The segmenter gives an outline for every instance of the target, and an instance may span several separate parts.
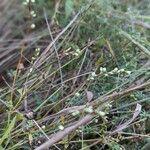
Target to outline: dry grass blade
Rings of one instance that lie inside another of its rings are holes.
[[[135,111],[132,118],[126,122],[118,126],[117,127],[114,131],[111,132],[111,135],[115,134],[121,131],[126,128],[131,124],[129,123],[132,123],[139,114],[140,114],[142,106],[139,104],[137,104],[136,107]]]

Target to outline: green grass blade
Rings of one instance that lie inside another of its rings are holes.
[[[0,146],[2,144],[4,140],[8,138],[15,124],[16,120],[16,115],[12,120],[11,122],[4,132],[3,136],[2,137],[1,139],[0,137]]]

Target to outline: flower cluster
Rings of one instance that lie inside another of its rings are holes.
[[[59,130],[64,130],[64,126],[62,125],[60,125],[58,126]]]
[[[29,4],[34,3],[35,3],[35,0],[24,0],[22,4],[26,6]],[[33,18],[37,16],[34,10],[30,11],[31,18],[32,16]],[[36,26],[35,23],[32,23],[30,26],[31,29],[35,29]]]
[[[76,49],[74,53],[72,54],[77,57],[80,56],[81,52],[80,49]]]
[[[88,106],[83,110],[88,113],[93,113],[94,112],[93,107],[94,106]]]
[[[126,73],[128,75],[132,74],[131,73],[131,71],[128,71],[124,69],[118,69],[117,67],[115,68],[111,71],[110,70],[109,74],[117,74]]]
[[[76,116],[80,114],[80,112],[78,110],[74,112],[73,111],[72,116]]]
[[[35,61],[38,56],[39,56],[40,52],[40,48],[36,48],[35,51],[35,53],[33,57],[32,58],[31,63],[35,62],[34,61],[34,59]]]
[[[32,17],[36,17],[36,14],[34,10],[33,9],[30,13]]]
[[[105,77],[106,75],[106,77],[110,75],[119,74],[125,74],[130,75],[131,73],[132,72],[124,69],[118,69],[117,67],[112,70],[111,70],[109,73],[105,67],[103,68],[104,67],[100,67],[100,72],[102,75],[103,73]]]
[[[94,80],[95,78],[96,76],[97,78],[97,74],[94,72],[92,72],[88,78],[87,80]]]

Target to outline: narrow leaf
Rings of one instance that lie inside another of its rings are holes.
[[[16,116],[15,116],[9,125],[6,129],[2,137],[1,139],[0,137],[0,146],[2,144],[4,140],[8,138],[15,124],[16,120]]]
[[[66,18],[70,17],[73,11],[73,4],[74,6],[73,0],[66,0],[65,5],[65,12]]]

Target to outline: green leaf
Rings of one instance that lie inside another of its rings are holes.
[[[3,135],[1,139],[0,137],[0,146],[2,144],[4,140],[8,138],[15,124],[16,120],[16,115],[8,126],[7,128],[6,126],[6,130],[5,130]]]
[[[66,18],[70,17],[72,13],[74,8],[74,4],[73,0],[66,0],[65,3],[65,12]]]

